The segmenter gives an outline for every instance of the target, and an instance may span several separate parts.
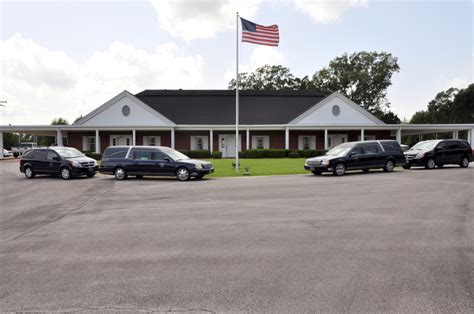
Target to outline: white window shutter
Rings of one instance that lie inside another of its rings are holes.
[[[161,136],[156,136],[156,144],[157,146],[161,146]]]
[[[209,148],[209,140],[207,136],[204,136],[203,139],[203,148],[204,150],[208,150]]]
[[[146,146],[148,145],[148,137],[147,136],[143,136],[143,145]]]
[[[190,150],[195,150],[195,141],[196,143],[195,139],[196,140],[195,136],[191,136],[190,139]]]
[[[269,136],[264,136],[264,147],[265,149],[269,149]]]
[[[82,139],[82,151],[87,151],[88,149],[87,144],[88,138],[87,136],[83,136]]]

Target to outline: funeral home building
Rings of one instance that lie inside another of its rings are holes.
[[[63,145],[63,139],[67,138],[67,145],[86,151],[99,153],[104,151],[106,147],[117,145],[155,145],[168,146],[180,150],[199,150],[220,151],[224,157],[235,157],[235,91],[229,90],[146,90],[135,95],[125,91],[120,93],[88,114],[72,125],[36,125],[0,126],[0,132],[9,132],[56,136],[58,145]],[[461,134],[474,146],[474,124],[440,124],[436,125],[386,124],[340,93],[327,94],[319,91],[256,91],[244,90],[240,92],[239,123],[239,150],[258,149],[289,149],[293,150],[314,149],[329,149],[347,141],[379,139],[397,139],[400,143],[403,135],[443,133],[450,132],[453,138],[458,138]]]

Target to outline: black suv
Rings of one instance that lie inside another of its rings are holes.
[[[374,168],[382,168],[387,172],[392,172],[395,166],[405,164],[405,159],[399,143],[394,140],[380,140],[376,141],[368,141],[350,142],[338,145],[323,156],[307,159],[304,168],[307,170],[312,171],[314,175],[319,175],[324,172],[333,172],[334,175],[341,176],[345,174],[346,170],[362,170],[366,172]]]
[[[450,139],[448,140],[431,140],[419,142],[409,150],[405,152],[406,162],[405,169],[408,169],[413,166],[423,166],[428,169],[432,169],[436,166],[440,168],[447,164],[456,164],[463,168],[467,168],[472,160],[473,151],[469,143],[464,140],[458,140]]]
[[[144,176],[176,176],[179,181],[186,181],[193,177],[197,179],[202,179],[205,175],[213,172],[214,170],[212,163],[204,161],[191,159],[185,155],[175,150],[168,147],[146,146],[112,146],[107,148],[104,152],[99,170],[101,173],[114,175],[117,180],[124,180],[130,175],[140,178]]]
[[[60,175],[63,179],[67,180],[74,176],[86,175],[88,177],[92,177],[98,172],[98,165],[95,160],[86,156],[75,148],[65,147],[52,147],[48,148],[34,148],[23,154],[20,163],[20,171],[25,174],[26,178],[31,179],[35,177],[35,175],[39,174]]]

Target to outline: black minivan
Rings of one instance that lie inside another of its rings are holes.
[[[181,153],[169,147],[153,146],[111,146],[106,149],[103,154],[99,171],[100,173],[114,175],[117,180],[124,180],[130,175],[140,178],[144,176],[174,176],[181,181],[186,181],[193,177],[197,179],[202,179],[205,175],[213,172],[214,168],[211,162],[192,159]]]
[[[408,169],[413,166],[422,166],[428,169],[432,169],[436,167],[440,168],[448,164],[453,164],[458,165],[463,168],[467,168],[473,159],[473,150],[468,141],[464,140],[446,139],[448,140],[428,140],[419,142],[409,150],[405,152],[406,162],[405,169]]]
[[[375,140],[369,141],[349,142],[341,144],[329,151],[323,156],[307,159],[304,168],[310,171],[315,175],[319,175],[324,172],[333,172],[334,175],[341,176],[345,174],[346,170],[362,170],[366,172],[375,168],[381,168],[387,172],[392,172],[396,165],[405,165],[405,160],[401,146],[396,140]]]
[[[20,161],[20,172],[24,173],[26,178],[31,179],[35,177],[38,174],[60,175],[65,180],[69,180],[71,177],[80,176],[94,177],[98,170],[98,165],[95,160],[86,156],[81,152],[74,148],[68,147],[49,147],[47,148],[34,148],[24,153]]]

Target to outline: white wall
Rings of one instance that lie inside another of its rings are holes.
[[[311,113],[295,124],[302,125],[342,125],[346,124],[348,125],[361,124],[365,125],[370,124],[377,125],[377,123],[370,119],[347,103],[342,99],[338,97],[334,97],[315,111]],[[332,113],[332,109],[334,105],[338,105],[340,109],[340,113],[336,116]]]
[[[156,111],[144,104],[139,104],[135,101],[127,97],[123,97],[109,107],[90,119],[83,123],[83,125],[99,126],[141,126],[139,125],[148,126],[166,126],[170,124],[166,121],[157,116]],[[126,104],[130,109],[130,113],[127,117],[122,114],[122,109]]]

